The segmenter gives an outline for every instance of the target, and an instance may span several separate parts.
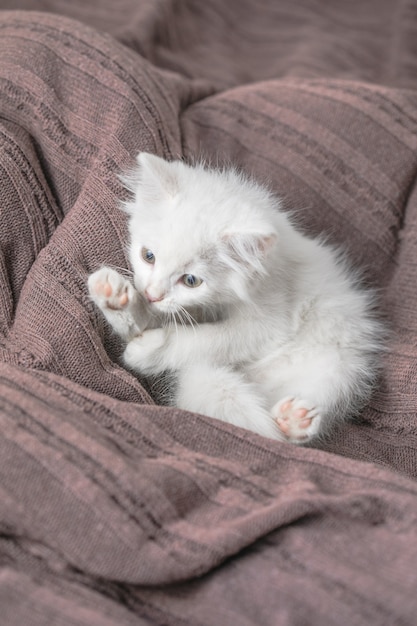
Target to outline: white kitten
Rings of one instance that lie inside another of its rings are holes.
[[[376,378],[378,357],[381,347],[382,327],[372,314],[372,294],[358,287],[355,277],[334,249],[300,233],[280,209],[279,202],[265,189],[234,171],[214,171],[199,165],[192,167],[178,161],[169,163],[158,157],[143,153],[138,156],[138,167],[125,181],[134,198],[123,206],[130,215],[130,259],[134,274],[134,285],[114,270],[104,267],[88,277],[90,294],[116,332],[127,342],[123,360],[128,367],[146,376],[174,370],[178,377],[171,403],[180,408],[205,414],[280,440],[303,443],[326,432],[331,425],[353,414],[368,398]]]

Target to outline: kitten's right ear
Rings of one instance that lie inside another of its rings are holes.
[[[128,189],[135,194],[139,194],[149,200],[154,201],[175,196],[178,191],[178,180],[176,174],[176,170],[171,163],[153,154],[143,152],[138,154],[136,159],[138,166],[121,179]]]

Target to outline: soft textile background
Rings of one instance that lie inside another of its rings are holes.
[[[61,0],[0,0],[0,405],[0,621],[5,624],[160,625],[414,624],[417,607],[417,487],[416,362],[417,350],[417,197],[414,185],[417,157],[417,0],[303,1],[281,0],[121,0],[67,1]],[[340,430],[319,451],[280,444],[205,417],[156,406],[146,388],[118,364],[121,347],[87,297],[86,276],[102,263],[125,267],[126,218],[116,207],[124,192],[117,176],[140,150],[236,164],[272,187],[309,233],[322,232],[348,250],[351,258],[380,293],[381,313],[392,329],[380,386],[359,419]]]

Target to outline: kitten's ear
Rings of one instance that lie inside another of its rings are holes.
[[[269,252],[275,244],[278,236],[274,233],[267,234],[253,233],[236,233],[230,234],[226,233],[222,238],[232,259],[246,266],[262,271],[263,267],[263,261]]]
[[[139,193],[150,200],[159,200],[165,197],[174,197],[178,192],[179,187],[177,173],[177,168],[171,163],[153,154],[143,152],[138,154],[136,160],[139,166],[121,179],[127,188],[135,194]]]
[[[142,173],[141,180],[143,185],[155,186],[158,189],[160,189],[170,196],[175,196],[178,192],[178,184],[177,171],[173,164],[155,155],[148,153],[141,153],[136,157]]]

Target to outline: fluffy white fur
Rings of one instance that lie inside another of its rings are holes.
[[[169,162],[150,154],[140,153],[136,170],[124,179],[133,197],[123,206],[129,215],[130,241],[129,252],[134,284],[113,269],[103,267],[88,278],[90,294],[116,332],[127,342],[123,360],[128,367],[144,375],[160,375],[167,370],[176,371],[177,380],[171,401],[175,406],[212,416],[276,439],[304,443],[327,432],[330,426],[353,414],[368,398],[376,378],[378,357],[381,347],[381,326],[372,313],[372,294],[359,287],[356,278],[340,255],[331,247],[300,233],[280,207],[279,201],[267,190],[233,170],[217,171],[199,165],[191,167],[179,161]]]

